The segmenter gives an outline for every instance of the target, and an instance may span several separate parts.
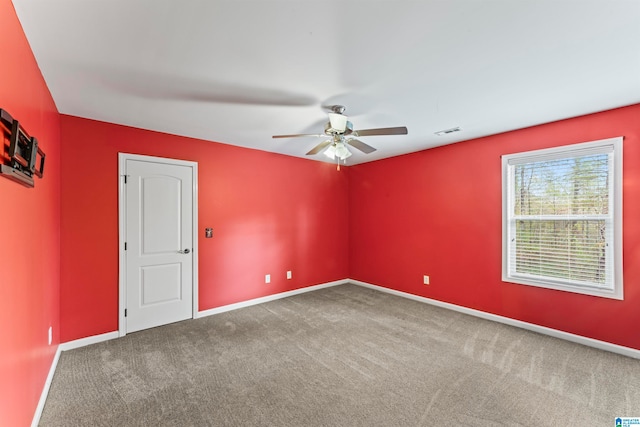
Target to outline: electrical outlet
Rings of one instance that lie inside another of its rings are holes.
[[[291,279],[292,277],[292,271],[287,271],[286,276],[287,279]]]
[[[267,283],[267,284],[271,282],[271,278],[270,274],[266,274],[265,277],[265,283]]]
[[[429,285],[430,283],[430,279],[428,275],[424,275],[423,278],[423,284],[425,285]]]

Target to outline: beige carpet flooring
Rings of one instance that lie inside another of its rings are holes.
[[[605,426],[613,426],[616,416],[640,416],[640,361],[353,285],[341,285],[200,319],[186,321],[127,335],[121,338],[62,353],[39,425],[44,426],[512,426]]]

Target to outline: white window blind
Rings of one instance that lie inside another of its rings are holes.
[[[606,140],[511,155],[503,157],[503,281],[514,282],[622,299],[621,252],[621,161],[622,137]]]

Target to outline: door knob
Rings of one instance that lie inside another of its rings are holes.
[[[177,251],[182,254],[186,254],[190,253],[190,249],[189,250],[188,248],[183,250]]]

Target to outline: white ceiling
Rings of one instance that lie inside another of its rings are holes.
[[[360,138],[379,150],[367,155],[355,151],[346,164],[355,164],[640,102],[640,0],[253,0],[13,0],[18,16],[60,113],[301,157],[322,139],[314,138],[272,139],[273,134],[320,133],[327,118],[324,105],[343,104],[356,129],[408,126],[408,136],[372,136]],[[459,126],[463,131],[446,136],[436,136],[433,132]],[[314,160],[328,160],[325,156],[315,155]]]

